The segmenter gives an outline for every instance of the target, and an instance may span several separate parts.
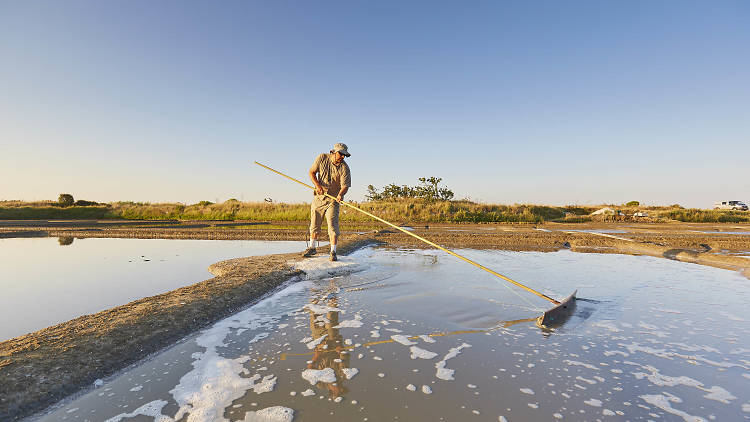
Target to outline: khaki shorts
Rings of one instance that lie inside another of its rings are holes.
[[[316,195],[311,205],[311,218],[310,233],[317,237],[320,233],[323,220],[325,217],[328,227],[328,232],[329,238],[339,235],[339,203],[336,202],[324,196],[320,196]]]

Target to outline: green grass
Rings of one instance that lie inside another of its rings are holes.
[[[37,207],[31,206],[9,207],[4,207],[0,206],[0,220],[11,220],[16,219],[20,220],[35,219],[103,219],[120,218],[112,214],[111,209],[105,206],[92,206],[82,207],[74,206],[65,208],[49,206],[41,206]]]
[[[688,209],[674,209],[660,213],[660,216],[674,220],[685,222],[706,223],[741,223],[750,222],[750,212],[744,211],[716,210]]]
[[[0,219],[104,219],[153,220],[191,220],[301,222],[309,221],[309,204],[284,204],[230,200],[220,204],[213,204],[206,201],[196,204],[116,202],[104,205],[61,207],[51,200],[31,203],[19,201],[0,201]],[[404,199],[354,204],[364,210],[395,224],[446,223],[542,223],[551,221],[572,223],[593,221],[589,214],[603,206],[564,206],[479,204],[468,201],[444,201],[432,202],[416,199]],[[716,223],[739,223],[750,222],[750,213],[737,211],[688,209],[680,207],[628,207],[608,205],[629,214],[638,211],[647,211],[650,217],[687,222]],[[340,217],[341,222],[362,226],[373,223],[372,218],[342,205]],[[262,228],[256,225],[247,228]]]

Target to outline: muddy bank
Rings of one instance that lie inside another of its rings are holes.
[[[416,233],[446,247],[462,248],[525,250],[556,250],[575,239],[583,239],[595,246],[602,241],[601,236],[590,235],[587,231],[596,231],[647,243],[652,243],[681,248],[695,248],[707,243],[714,251],[750,251],[750,225],[724,224],[665,223],[613,223],[594,222],[577,224],[549,223],[537,225],[531,224],[443,224],[415,225],[411,228]],[[44,236],[87,238],[91,237],[126,238],[233,240],[306,240],[308,224],[303,222],[193,221],[0,221],[0,238]],[[345,237],[354,234],[370,234],[379,236],[401,246],[422,247],[420,241],[377,222],[367,223],[342,223],[342,231]],[[325,241],[325,229],[322,234]]]
[[[160,295],[145,298],[95,314],[83,316],[70,321],[0,343],[0,420],[16,420],[39,411],[72,394],[178,341],[187,335],[241,309],[300,273],[289,266],[289,261],[299,259],[298,253],[234,259],[212,265],[210,269],[216,277]],[[379,243],[370,237],[359,236],[339,245],[339,254],[344,255],[364,246]]]

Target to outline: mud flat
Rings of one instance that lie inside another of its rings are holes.
[[[298,253],[234,259],[212,265],[210,270],[216,277],[166,293],[145,298],[95,314],[82,317],[0,343],[0,420],[16,420],[34,413],[94,383],[98,379],[108,376],[178,341],[187,335],[243,308],[301,273],[290,266],[289,262],[300,258]],[[340,255],[345,255],[358,248],[377,243],[375,239],[359,236],[339,246]]]

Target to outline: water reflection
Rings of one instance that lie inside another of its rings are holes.
[[[319,381],[315,384],[318,389],[327,390],[330,398],[342,397],[350,390],[342,383],[347,379],[344,369],[350,368],[350,355],[344,346],[344,340],[339,328],[335,328],[339,325],[338,297],[336,292],[338,289],[332,280],[327,295],[322,299],[316,298],[310,301],[314,305],[326,304],[328,311],[324,313],[316,312],[317,307],[308,308],[311,335],[313,339],[311,344],[316,344],[313,350],[313,356],[307,365],[307,369],[323,370],[327,368],[333,369],[336,381],[330,382]]]
[[[61,236],[63,237],[58,237],[58,244],[61,246],[67,246],[72,244],[74,240],[74,237],[66,236]]]
[[[305,242],[237,241],[139,239],[75,238],[71,236],[0,239],[0,267],[3,271],[0,281],[0,341],[38,330],[86,314],[91,314],[147,296],[151,296],[210,278],[207,267],[217,261],[238,257],[300,251]]]

